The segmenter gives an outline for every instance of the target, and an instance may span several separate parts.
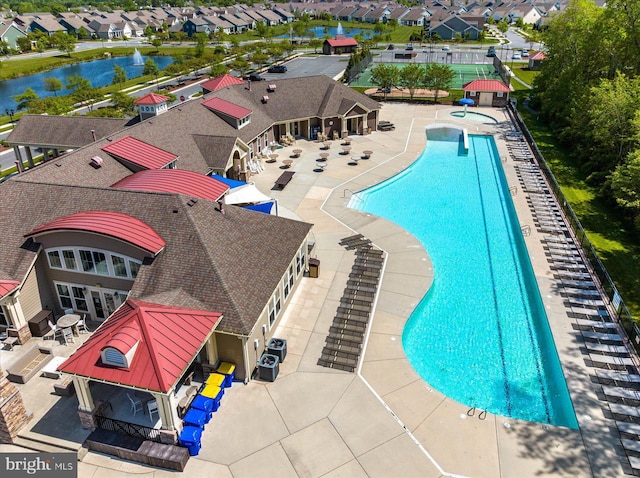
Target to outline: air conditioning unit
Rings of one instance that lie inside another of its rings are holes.
[[[258,366],[259,374],[259,378],[266,381],[273,382],[276,378],[279,372],[279,359],[277,355],[273,355],[265,353],[261,357]]]
[[[268,91],[271,91],[272,92],[276,90],[276,85],[274,84],[269,84],[268,87]]]
[[[270,339],[267,346],[267,353],[273,355],[277,356],[279,358],[279,362],[283,362],[286,356],[287,352],[287,343],[286,339],[279,338],[275,338]]]
[[[267,103],[269,99],[269,96],[265,95],[262,98],[262,103]]]
[[[95,156],[91,158],[91,161],[92,165],[99,168],[100,167],[103,165],[103,160],[102,158],[98,156]]]

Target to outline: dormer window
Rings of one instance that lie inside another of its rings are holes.
[[[125,356],[119,351],[113,348],[108,348],[104,349],[101,353],[102,362],[107,365],[111,365],[121,367],[128,367],[127,361]]]

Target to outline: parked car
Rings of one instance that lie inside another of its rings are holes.
[[[287,72],[287,67],[284,65],[272,65],[268,70],[269,73],[283,73]]]
[[[519,60],[523,57],[521,57],[521,52],[519,51],[515,51],[512,56],[512,59],[515,60]]]
[[[266,79],[260,75],[256,73],[252,73],[247,76],[244,77],[245,80],[254,81],[263,81]]]
[[[529,57],[529,52],[528,50],[524,50],[522,51],[522,55],[523,59],[525,57]]]
[[[412,44],[408,44],[406,48],[404,49],[408,51],[413,51],[414,48]]]
[[[449,45],[445,45],[442,47],[442,51],[450,51],[450,47]]]
[[[389,44],[387,48],[387,50],[394,50],[395,46],[393,44]]]
[[[488,49],[486,56],[489,57],[495,57],[496,55],[496,51],[495,46],[490,46]]]

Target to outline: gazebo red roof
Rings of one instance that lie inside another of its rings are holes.
[[[169,169],[157,169],[153,170],[143,170],[124,178],[111,186],[114,188],[148,191],[178,193],[198,198],[216,201],[221,197],[229,190],[229,186],[219,181],[195,172],[185,170]]]
[[[529,60],[542,60],[546,59],[546,55],[542,51],[538,51],[532,55],[530,55]]]
[[[510,88],[500,81],[492,79],[491,80],[477,79],[463,85],[463,91],[472,91],[495,92],[509,92]]]
[[[135,104],[160,104],[167,101],[170,98],[168,97],[151,92],[145,95],[134,101]]]
[[[209,80],[201,84],[201,87],[209,91],[213,92],[223,88],[230,85],[241,84],[245,82],[241,79],[233,76],[229,74],[226,74]]]
[[[358,42],[353,38],[349,37],[338,37],[334,39],[327,39],[327,41],[331,47],[358,46]]]
[[[179,158],[178,156],[132,137],[130,136],[125,136],[100,148],[104,151],[115,156],[148,169],[160,169]]]
[[[0,299],[7,295],[8,293],[12,292],[15,288],[19,286],[20,283],[18,281],[8,280],[0,280]]]
[[[60,366],[57,370],[70,374],[137,388],[165,393],[169,392],[189,366],[222,318],[220,313],[158,305],[129,299],[106,321],[87,340],[73,355]],[[102,364],[101,351],[106,347],[113,347],[119,350],[124,347],[131,347],[138,344],[129,367],[118,367]]]
[[[227,101],[221,98],[216,97],[210,99],[203,102],[202,105],[212,110],[232,117],[237,119],[241,119],[247,116],[253,112],[248,109],[243,107]]]
[[[25,238],[55,231],[72,230],[90,232],[112,237],[134,245],[155,255],[159,253],[166,245],[164,239],[145,223],[134,217],[121,213],[94,210],[74,214],[58,218],[48,223],[42,225],[25,234]]]

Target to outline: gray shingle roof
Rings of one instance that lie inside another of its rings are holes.
[[[165,249],[149,264],[143,265],[131,293],[132,298],[163,304],[221,312],[225,316],[218,329],[240,334],[249,334],[255,325],[256,321],[310,229],[310,224],[247,210],[233,206],[225,206],[225,215],[219,213],[217,203],[201,199],[191,206],[187,204],[190,198],[182,195],[131,191],[103,188],[58,185],[23,181],[29,173],[0,185],[0,220],[3,225],[3,234],[0,238],[1,278],[23,280],[35,257],[33,243],[29,240],[26,244],[23,235],[38,226],[59,217],[82,211],[101,210],[120,212],[138,218],[154,229],[167,243]],[[15,204],[20,204],[20,216],[15,213]]]

